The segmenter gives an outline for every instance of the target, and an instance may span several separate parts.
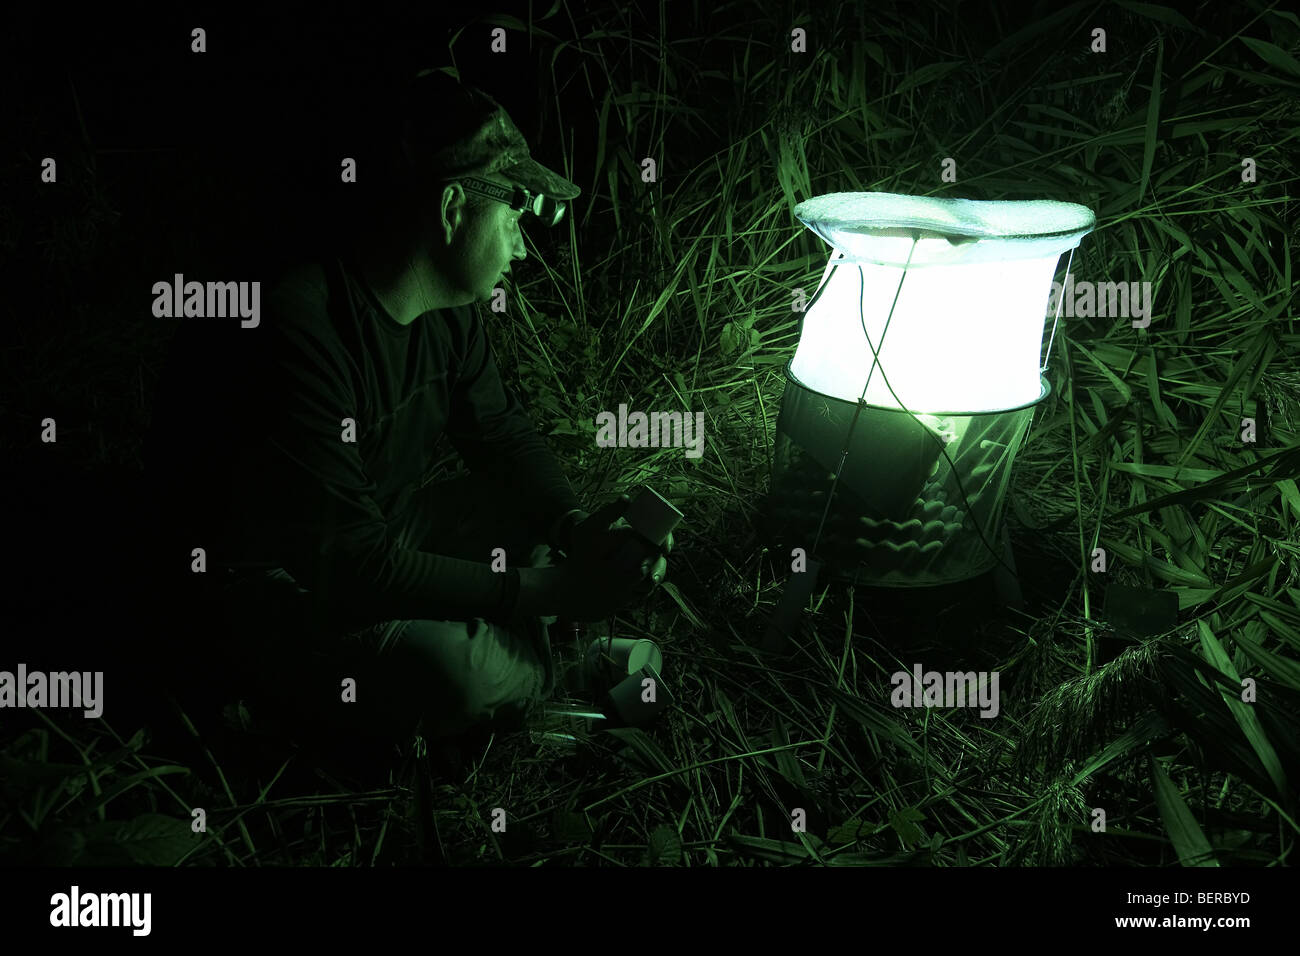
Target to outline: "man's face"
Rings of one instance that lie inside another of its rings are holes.
[[[449,293],[464,304],[488,299],[516,260],[522,261],[526,256],[520,225],[523,212],[511,209],[507,204],[483,197],[485,203],[479,208],[468,208],[450,185],[443,194],[452,193],[450,200],[443,203],[438,249],[434,264],[443,274]],[[492,175],[484,178],[504,186],[513,185],[503,177]]]

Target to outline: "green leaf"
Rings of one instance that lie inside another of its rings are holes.
[[[913,862],[907,855],[875,855],[863,853],[845,852],[837,854],[826,861],[826,865],[833,866],[880,866],[889,867],[906,866]]]
[[[1148,714],[1091,758],[1086,763],[1075,775],[1071,782],[1071,786],[1077,786],[1110,762],[1136,747],[1145,746],[1168,731],[1168,723],[1158,713]]]
[[[1216,604],[1232,602],[1249,591],[1252,585],[1269,574],[1280,562],[1280,558],[1276,556],[1269,556],[1257,562],[1243,571],[1231,581],[1225,583],[1211,598]]]
[[[750,856],[776,863],[784,864],[803,863],[808,862],[809,858],[807,851],[799,844],[791,842],[783,842],[771,839],[751,836],[731,835],[727,842],[742,855]]]
[[[776,770],[787,782],[802,791],[806,791],[808,787],[802,768],[793,751],[789,749],[776,750],[772,755],[776,765]],[[786,725],[778,721],[773,732],[773,745],[777,747],[789,747],[790,741]]]
[[[937,81],[956,69],[965,65],[965,60],[952,61],[926,64],[909,73],[896,89],[896,94],[901,95],[920,86]]]
[[[734,353],[747,353],[757,348],[761,343],[761,334],[748,326],[753,320],[752,315],[749,321],[743,323],[729,322],[723,328],[720,339],[720,348],[724,356],[728,356]]]
[[[740,332],[735,322],[729,322],[724,325],[721,333],[720,342],[720,350],[725,357],[740,350]]]
[[[1300,449],[1287,449],[1272,455],[1266,456],[1237,469],[1227,472],[1219,478],[1108,514],[1110,521],[1163,508],[1226,496],[1244,489],[1247,485],[1246,477],[1271,469],[1278,474],[1300,468]]]
[[[1174,481],[1201,482],[1208,482],[1222,477],[1224,473],[1219,470],[1144,463],[1136,463],[1111,460],[1107,462],[1107,467],[1115,471],[1150,478],[1157,478]]]
[[[493,14],[483,18],[482,22],[495,26],[499,26],[533,37],[540,37],[553,42],[558,41],[561,37],[537,27],[535,20],[531,27],[516,17],[506,14]],[[507,42],[521,42],[521,38],[509,38]]]
[[[985,52],[984,59],[994,62],[1007,53],[1036,48],[1036,44],[1029,42],[1040,36],[1069,22],[1081,12],[1088,8],[1087,4],[1079,2],[1058,9],[1043,17],[1022,18],[1027,25],[1010,36],[1004,37],[993,47]]]
[[[1211,406],[1205,414],[1197,431],[1184,446],[1176,464],[1182,465],[1191,458],[1212,428],[1221,426],[1220,412],[1245,374],[1256,365],[1268,349],[1271,357],[1272,334],[1269,324],[1275,316],[1270,311],[1261,322],[1260,330],[1256,335],[1250,348],[1233,366]]]
[[[689,605],[681,594],[676,585],[669,581],[663,581],[660,585],[661,589],[667,593],[677,605],[692,626],[698,629],[705,629],[706,625]]]
[[[38,853],[38,863],[47,866],[74,866],[81,860],[86,848],[86,836],[81,830],[74,827],[61,827],[54,831],[41,843]]]
[[[889,823],[870,824],[854,819],[834,827],[828,833],[828,844],[833,845],[839,845],[853,843],[877,833],[889,826]]]
[[[1197,588],[1211,587],[1213,583],[1203,575],[1190,571],[1186,571],[1119,541],[1102,538],[1102,546],[1131,564],[1145,567],[1158,577],[1172,584]]]
[[[552,823],[553,831],[556,839],[566,843],[572,843],[585,844],[589,842],[593,832],[585,814],[563,809],[554,812]]]
[[[1190,811],[1178,790],[1170,780],[1153,754],[1150,759],[1153,787],[1157,806],[1166,830],[1183,866],[1200,866],[1217,867],[1219,864],[1208,841]]]
[[[160,765],[137,773],[119,781],[82,809],[81,814],[87,817],[94,813],[100,808],[125,792],[139,785],[164,775],[175,774],[188,774],[192,771],[187,767],[176,765]]]
[[[1300,78],[1300,61],[1284,50],[1272,43],[1263,40],[1247,37],[1241,37],[1242,41],[1255,53],[1268,64],[1282,72]]]
[[[1300,664],[1287,658],[1281,657],[1246,639],[1244,635],[1238,634],[1235,642],[1252,660],[1272,677],[1293,690],[1300,691]]]
[[[23,786],[30,786],[53,783],[62,780],[79,777],[88,773],[91,768],[80,764],[46,763],[31,763],[0,756],[0,777],[6,784],[17,783]]]
[[[1299,653],[1300,651],[1300,629],[1289,624],[1280,616],[1261,610],[1260,617],[1274,632],[1279,637]]]
[[[1283,498],[1294,513],[1296,518],[1300,519],[1300,490],[1298,490],[1296,481],[1292,479],[1283,479],[1276,484]]]
[[[659,824],[651,833],[648,847],[647,856],[649,865],[678,865],[681,860],[682,849],[680,836],[674,828],[665,824]]]
[[[922,759],[924,755],[920,747],[904,725],[891,712],[879,713],[884,708],[877,708],[858,697],[832,688],[831,695],[839,708],[848,717],[854,719],[869,736],[879,735],[917,759]]]
[[[1164,50],[1163,36],[1157,36],[1157,54],[1152,81],[1151,97],[1149,101],[1146,122],[1144,149],[1141,176],[1137,196],[1140,202],[1146,194],[1156,147],[1161,98],[1161,80]]]
[[[672,774],[665,779],[680,787],[685,787],[680,774],[674,772],[679,769],[664,753],[655,740],[639,728],[633,727],[609,728],[606,732],[627,745],[627,752],[634,758],[633,762],[642,764],[644,769],[650,770],[653,775]]]
[[[1125,403],[1131,402],[1132,392],[1129,386],[1120,379],[1103,363],[1091,352],[1080,344],[1071,339],[1069,343],[1091,361],[1119,393]]]
[[[1285,795],[1287,791],[1287,779],[1277,754],[1265,733],[1253,706],[1242,701],[1239,695],[1222,689],[1222,696],[1279,793]],[[1204,619],[1197,621],[1202,646],[1206,659],[1220,671],[1228,676],[1234,686],[1240,687],[1241,680],[1229,656]]]
[[[1128,2],[1128,0],[1117,0],[1117,5],[1138,15],[1185,29],[1196,30],[1195,26],[1180,13],[1167,7],[1138,2]]]
[[[890,814],[889,822],[891,826],[899,836],[905,849],[911,849],[918,843],[924,839],[924,833],[917,823],[925,819],[924,813],[917,808],[908,807]]]
[[[1196,607],[1205,602],[1220,589],[1213,588],[1198,588],[1175,587],[1169,588],[1177,594],[1179,602],[1179,610],[1181,611]]]
[[[574,422],[570,421],[561,421],[550,430],[550,435],[583,435],[587,433],[587,430],[578,428]]]
[[[111,845],[129,857],[134,864],[150,866],[173,866],[190,851],[204,835],[194,833],[188,821],[157,814],[144,814],[129,822],[109,821],[88,828],[86,832],[88,842],[98,844],[101,852]]]

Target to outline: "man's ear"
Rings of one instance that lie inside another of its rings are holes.
[[[459,183],[450,183],[441,192],[438,206],[437,233],[445,244],[450,245],[453,237],[464,221],[466,198],[463,188]]]

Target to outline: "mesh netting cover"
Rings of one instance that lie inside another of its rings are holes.
[[[885,587],[925,587],[959,582],[986,572],[999,562],[1000,521],[1013,461],[1037,404],[1009,411],[960,416],[920,416],[921,422],[903,410],[862,407],[819,542],[816,535],[857,405],[808,389],[788,376],[777,425],[769,511],[769,532],[784,552],[798,546],[823,563],[834,577]]]

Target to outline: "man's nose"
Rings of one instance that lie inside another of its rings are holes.
[[[512,258],[518,261],[523,261],[526,257],[526,250],[521,226],[516,222],[513,234],[513,243]]]

